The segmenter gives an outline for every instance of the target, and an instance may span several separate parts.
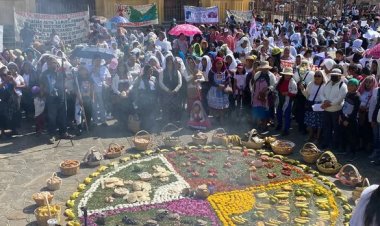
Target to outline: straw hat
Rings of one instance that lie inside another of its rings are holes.
[[[248,56],[244,59],[249,60],[253,60],[253,61],[257,59],[258,58],[254,55],[249,55],[251,56]]]
[[[280,71],[280,74],[285,75],[289,75],[293,76],[294,75],[293,70],[291,67],[285,67],[281,73]]]
[[[270,66],[268,61],[261,61],[259,67],[257,68],[258,70],[265,69],[272,69],[272,67]]]

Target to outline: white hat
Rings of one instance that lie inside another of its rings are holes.
[[[359,39],[357,39],[353,41],[352,50],[355,53],[363,53],[364,51],[364,49],[362,47],[363,40]]]
[[[338,68],[336,68],[332,70],[330,74],[330,76],[335,75],[342,76],[343,75],[341,70]]]
[[[326,59],[322,62],[321,66],[325,66],[328,70],[331,70],[336,63],[333,59]]]

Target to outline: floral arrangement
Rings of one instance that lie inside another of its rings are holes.
[[[171,225],[170,221],[175,221],[181,225],[278,225],[285,223],[296,225],[348,225],[350,214],[352,210],[346,199],[335,185],[317,172],[295,160],[263,150],[253,150],[240,147],[208,146],[189,146],[154,151],[150,150],[121,159],[119,163],[115,162],[105,166],[101,166],[81,183],[66,203],[67,207],[65,213],[69,226],[78,226],[84,220],[81,208],[87,207],[89,225],[100,225],[106,221],[109,226],[123,223],[149,222],[149,225]]]

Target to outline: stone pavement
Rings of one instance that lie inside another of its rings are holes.
[[[46,144],[47,138],[46,136],[37,137],[27,129],[21,131],[24,135],[14,138],[4,140],[0,140],[0,204],[0,226],[29,226],[36,225],[35,218],[33,212],[36,207],[31,197],[35,193],[44,190],[46,185],[46,179],[50,177],[53,172],[59,172],[59,164],[62,160],[69,159],[81,160],[87,151],[93,146],[103,149],[107,147],[109,143],[113,142],[124,145],[128,147],[132,147],[132,134],[128,132],[125,126],[111,121],[109,127],[97,127],[92,131],[74,140],[74,146],[67,140],[62,141],[58,147]],[[64,206],[65,202],[76,189],[77,185],[82,182],[85,177],[96,169],[81,167],[79,174],[69,177],[63,178],[63,183],[60,190],[55,192],[53,202]],[[368,167],[368,159],[363,155],[356,164],[365,177],[369,177],[372,183],[380,181],[379,167]],[[299,159],[300,157],[298,152],[303,144],[304,136],[300,135],[296,132],[291,133],[290,137],[285,138],[296,142],[297,146],[290,158]],[[226,126],[228,134],[242,134],[249,130],[248,125],[244,124],[231,123],[231,125]],[[192,130],[184,129],[180,132],[182,144],[186,144],[191,141]],[[154,134],[154,145],[162,145],[160,139],[162,136],[158,134]],[[350,189],[343,187],[347,195],[350,195]],[[344,164],[346,159],[342,156],[340,161]],[[107,164],[109,160],[107,160],[103,163]],[[209,132],[211,138],[212,131]]]

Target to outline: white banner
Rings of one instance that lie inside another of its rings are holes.
[[[0,52],[4,51],[3,50],[3,33],[4,35],[3,30],[3,25],[0,25]]]
[[[15,11],[14,13],[15,27],[16,41],[20,41],[20,31],[26,23],[33,29],[38,33],[38,38],[44,42],[48,41],[48,40],[53,29],[55,30],[61,39],[65,41],[66,44],[75,44],[82,43],[86,38],[89,32],[89,11],[67,14],[43,14],[24,12],[19,12]]]
[[[217,6],[205,8],[206,7],[204,7],[184,6],[185,17],[185,21],[188,23],[204,23],[206,24],[219,23],[218,8]]]
[[[251,11],[246,11],[230,10],[226,10],[227,15],[229,18],[232,14],[234,17],[236,22],[244,23],[242,22],[246,21],[251,21],[253,18],[253,12]]]

